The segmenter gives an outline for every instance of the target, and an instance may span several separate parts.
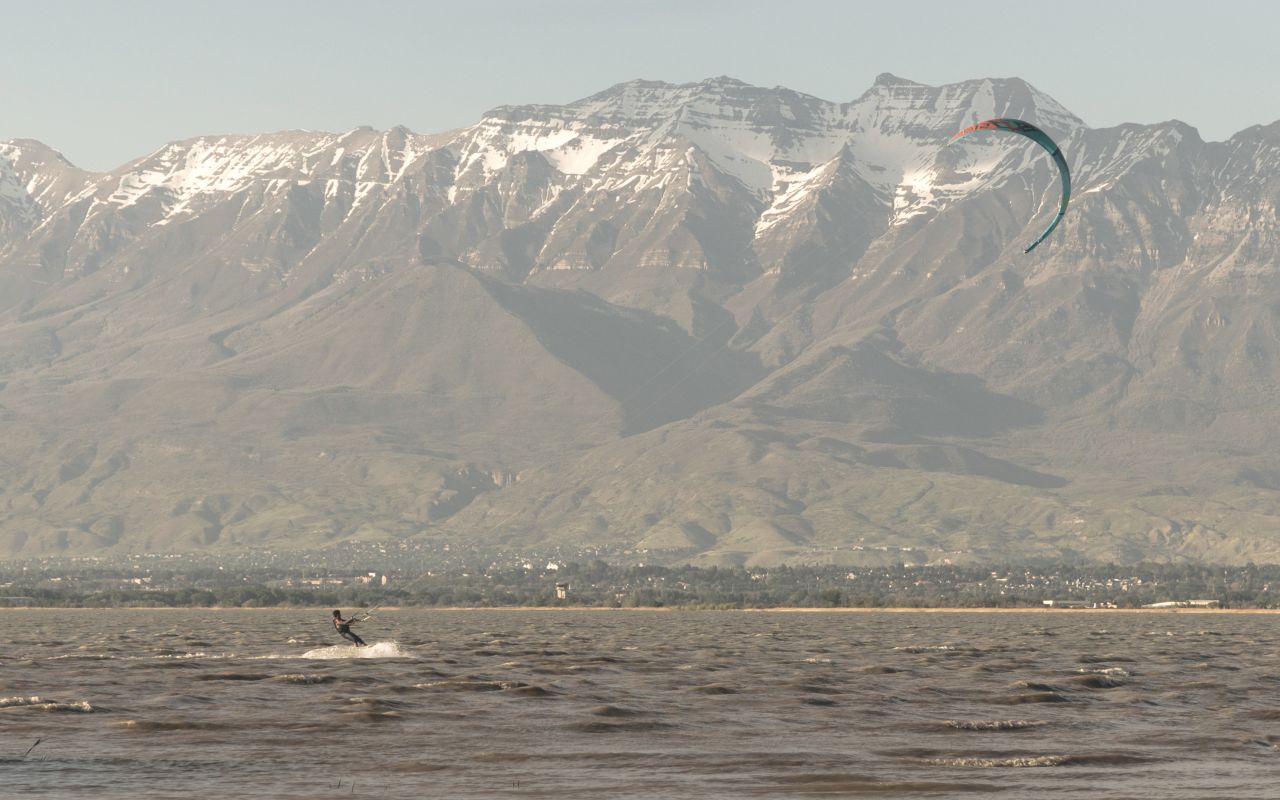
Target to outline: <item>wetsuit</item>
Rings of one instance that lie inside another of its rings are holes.
[[[344,620],[339,616],[333,617],[333,623],[338,633],[344,638],[352,642],[357,646],[365,646],[366,644],[361,638],[350,630],[351,620]]]

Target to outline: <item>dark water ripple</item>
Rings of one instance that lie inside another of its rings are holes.
[[[0,795],[38,798],[169,798],[191,794],[237,798],[603,798],[1078,796],[1121,798],[1275,798],[1274,777],[1280,766],[1280,616],[1231,614],[385,611],[365,625],[366,652],[335,646],[323,611],[32,611],[10,612],[11,641],[0,653]]]

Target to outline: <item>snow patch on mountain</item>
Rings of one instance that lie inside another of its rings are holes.
[[[29,194],[16,173],[4,147],[0,147],[0,200],[13,205],[27,205],[29,201]]]
[[[774,164],[771,191],[773,200],[769,207],[761,214],[755,226],[754,232],[756,239],[787,219],[818,187],[829,182],[831,175],[838,166],[838,160],[834,158],[811,169],[796,168],[793,164]]]
[[[297,169],[298,152],[295,148],[254,137],[245,143],[225,137],[218,139],[198,139],[192,142],[167,145],[134,169],[121,176],[115,189],[109,196],[109,201],[122,207],[129,207],[156,189],[163,190],[173,204],[170,210],[174,213],[184,210],[190,199],[202,194],[235,192],[247,185],[250,181],[270,173],[284,171],[292,173]]]
[[[895,192],[892,225],[901,225],[936,208],[935,203],[937,195],[935,189],[936,172],[929,170],[917,170],[904,175]]]
[[[205,137],[173,143],[109,176],[98,196],[111,206],[129,209],[148,197],[159,200],[164,212],[155,224],[163,224],[177,216],[197,213],[205,200],[214,200],[261,184],[269,196],[316,178],[326,180],[326,199],[341,195],[340,186],[350,186],[356,206],[374,190],[402,180],[417,161],[432,150],[423,137],[400,129],[382,132],[361,128],[341,134],[315,133],[300,131],[242,137],[237,136]]]
[[[74,167],[57,151],[38,142],[20,139],[0,142],[0,200],[8,206],[11,213],[20,208],[25,219],[29,221],[52,212],[66,202],[69,196],[81,190],[91,175]]]
[[[593,168],[602,156],[624,140],[619,138],[602,138],[587,134],[577,134],[560,146],[544,152],[545,157],[559,171],[567,175],[583,175]]]

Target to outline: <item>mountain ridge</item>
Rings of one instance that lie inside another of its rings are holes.
[[[167,145],[106,173],[83,172],[38,142],[0,142],[0,440],[0,554],[323,546],[353,538],[431,537],[474,544],[572,547],[704,563],[865,562],[905,546],[927,561],[1016,558],[1276,560],[1280,547],[1269,534],[1280,514],[1275,365],[1279,363],[1276,200],[1280,195],[1280,123],[1250,127],[1223,142],[1207,142],[1180,121],[1095,129],[1022,79],[977,79],[933,88],[885,73],[859,98],[842,103],[722,77],[685,85],[630,80],[570,104],[498,106],[468,128],[431,135],[399,128],[196,137]],[[1052,211],[1056,175],[1040,152],[994,135],[946,145],[949,134],[982,117],[1024,116],[1057,136],[1071,162],[1077,190],[1063,225],[1029,258],[1020,250]]]

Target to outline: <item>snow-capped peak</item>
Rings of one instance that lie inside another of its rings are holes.
[[[364,126],[339,134],[304,131],[287,131],[271,134],[200,137],[168,144],[146,157],[126,165],[109,176],[104,199],[107,204],[124,207],[135,205],[144,197],[158,196],[164,205],[166,218],[188,212],[200,198],[225,196],[261,182],[279,188],[291,182],[321,180],[355,185],[357,198],[372,186],[388,185],[400,179],[417,159],[437,146],[432,137],[417,135],[400,126],[383,132]]]

